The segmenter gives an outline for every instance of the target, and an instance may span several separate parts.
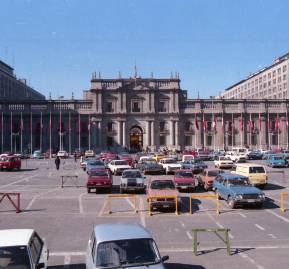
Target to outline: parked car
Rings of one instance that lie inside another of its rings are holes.
[[[273,168],[274,167],[286,167],[286,161],[282,155],[274,155],[270,156],[266,161],[266,164],[269,166]]]
[[[145,185],[144,181],[145,179],[142,175],[139,169],[129,169],[123,171],[120,181],[120,193],[131,192],[140,192],[144,193],[146,188]]]
[[[213,187],[222,199],[225,199],[230,207],[234,209],[237,205],[248,204],[254,204],[259,207],[262,207],[263,203],[265,200],[265,194],[259,189],[255,187],[250,184],[248,178],[240,175],[228,173],[222,173],[217,176],[214,181]]]
[[[147,199],[148,201],[152,197],[151,206],[152,211],[154,208],[159,209],[157,208],[170,209],[176,209],[176,199],[179,199],[179,194],[178,190],[177,190],[173,180],[169,179],[156,179],[158,178],[150,180],[147,189]],[[172,196],[169,198],[164,198],[167,196]],[[154,197],[160,197],[158,198],[152,198]]]
[[[196,179],[191,170],[178,170],[177,172],[176,170],[174,177],[174,182],[176,187],[180,192],[180,190],[193,191],[196,187]]]
[[[123,160],[124,160],[131,166],[133,166],[134,162],[134,161],[131,155],[130,154],[126,154],[125,153],[118,155],[118,159]]]
[[[39,150],[35,150],[33,153],[32,158],[37,159],[42,159],[43,157],[42,152]]]
[[[86,150],[85,152],[85,156],[86,158],[95,157],[95,152],[92,150]]]
[[[102,224],[94,226],[93,231],[88,243],[86,254],[86,269],[113,268],[144,268],[165,269],[163,262],[170,258],[167,256],[161,257],[155,242],[148,230],[137,224]]]
[[[10,229],[6,230],[0,230],[0,268],[7,269],[21,268],[26,269],[46,269],[49,256],[49,252],[45,243],[41,238],[34,230],[30,229]]]
[[[208,151],[198,151],[198,155],[197,157],[202,160],[204,161],[208,161],[212,160],[211,153]]]
[[[57,153],[56,151],[52,149],[53,150],[47,150],[43,155],[43,157],[48,159],[49,157],[50,159],[50,154],[52,158],[56,157]]]
[[[195,157],[195,155],[182,155],[182,161],[181,159],[182,162],[196,158]]]
[[[94,189],[97,194],[98,190],[106,190],[109,192],[113,191],[112,190],[112,184],[113,186],[112,178],[110,174],[107,170],[103,168],[97,168],[99,169],[94,168],[96,169],[90,170],[90,173],[88,174],[87,185],[86,183],[87,188],[87,192],[89,193]]]
[[[160,166],[161,164],[166,174],[173,173],[177,170],[179,170],[181,168],[181,164],[176,161],[175,159],[171,158],[162,158],[159,162]]]
[[[250,151],[247,155],[248,159],[251,160],[261,160],[263,156],[263,153],[262,152],[257,150],[252,150],[254,151]]]
[[[264,166],[259,164],[249,163],[247,164],[237,164],[236,166],[236,170],[233,172],[231,173],[235,173],[244,176],[248,178],[251,185],[258,186],[258,187],[263,188],[266,186],[268,180],[268,176],[267,174]]]
[[[194,174],[197,174],[201,172],[208,167],[207,164],[204,163],[204,161],[198,158],[193,159],[187,160],[181,163],[181,168],[183,169],[187,169],[191,170]]]
[[[87,161],[86,166],[86,170],[88,174],[89,174],[91,170],[98,169],[105,169],[105,165],[101,160],[93,159],[89,158]]]
[[[228,157],[224,156],[219,156],[214,160],[214,164],[215,168],[232,168],[234,164],[232,160]]]
[[[11,171],[15,169],[18,170],[22,169],[21,168],[21,161],[20,157],[17,157],[13,155],[5,156],[2,155],[2,157],[0,157],[0,170],[7,170]]]
[[[165,171],[162,165],[158,163],[153,159],[148,158],[146,159],[140,159],[140,161],[136,164],[136,168],[141,170],[144,174],[155,173],[159,173],[164,174],[165,172]]]
[[[131,169],[131,167],[126,161],[122,160],[113,160],[109,163],[108,164],[108,168],[111,172],[112,174],[117,175],[121,174],[124,170],[129,169]]]
[[[77,149],[77,150],[74,151],[73,155],[77,157],[75,158],[82,158],[80,157],[84,155],[83,154],[82,151]]]
[[[246,162],[247,156],[247,155],[243,153],[239,153],[234,151],[230,151],[228,152],[227,152],[225,156],[231,159],[233,162],[238,163],[242,163]]]
[[[206,191],[211,190],[212,190],[213,186],[214,179],[220,174],[225,172],[224,171],[219,169],[207,169],[209,170],[204,170],[203,172],[199,174],[198,179],[198,186],[199,186],[205,189]]]
[[[57,156],[60,158],[68,158],[69,157],[69,153],[68,155],[67,151],[61,150],[63,151],[58,151]]]
[[[166,157],[165,155],[160,153],[156,153],[152,158],[154,159],[158,162],[162,159]]]
[[[116,153],[109,151],[102,151],[100,154],[101,159],[105,160],[109,160],[109,161],[118,159],[118,155]]]

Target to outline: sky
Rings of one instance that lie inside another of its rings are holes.
[[[17,77],[26,78],[31,86],[48,97],[51,91],[52,98],[64,97],[69,99],[73,91],[75,98],[82,98],[82,91],[89,89],[92,72],[100,72],[103,78],[117,78],[120,71],[123,78],[133,76],[135,63],[140,77],[150,77],[152,71],[155,78],[170,78],[171,72],[180,74],[182,89],[188,90],[189,99],[199,97],[206,98],[217,95],[223,90],[261,68],[270,65],[275,58],[289,52],[289,15],[289,0],[244,0],[240,1],[224,0],[90,0],[0,0],[0,59],[14,67]]]

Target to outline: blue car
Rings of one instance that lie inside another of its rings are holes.
[[[88,175],[90,172],[91,171],[97,169],[104,169],[106,168],[104,163],[100,160],[94,159],[90,159],[87,161],[86,168]]]
[[[226,200],[230,208],[234,209],[237,205],[248,204],[254,204],[258,207],[262,207],[263,203],[265,200],[265,194],[259,189],[255,187],[250,184],[248,178],[237,174],[226,173],[222,173],[217,176],[214,181],[213,185],[213,189],[219,194],[220,198]]]
[[[203,160],[196,158],[188,160],[187,160],[181,163],[182,167],[182,169],[191,170],[194,174],[199,173],[208,168],[207,164],[205,164]]]
[[[271,157],[266,160],[266,164],[271,167],[273,168],[274,167],[286,167],[286,161],[284,157],[285,156],[279,155],[272,155]]]

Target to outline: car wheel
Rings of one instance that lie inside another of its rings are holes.
[[[262,208],[263,207],[263,203],[262,202],[258,202],[254,205],[258,208]]]
[[[233,209],[235,208],[235,204],[236,204],[233,198],[232,197],[228,197],[227,202],[230,208]]]

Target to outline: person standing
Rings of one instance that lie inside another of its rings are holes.
[[[56,169],[59,170],[60,163],[60,159],[58,155],[55,160]]]
[[[77,162],[77,153],[75,151],[74,156],[74,161]]]

